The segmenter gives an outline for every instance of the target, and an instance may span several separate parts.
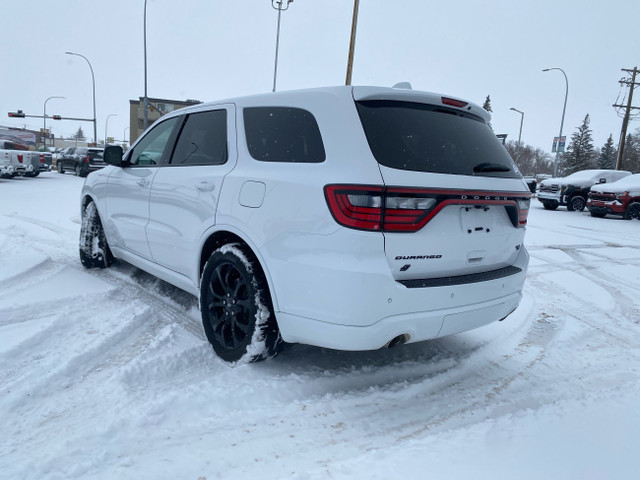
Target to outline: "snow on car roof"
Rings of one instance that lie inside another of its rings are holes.
[[[640,189],[640,173],[627,176],[619,180],[607,184],[603,184],[598,186],[600,191],[604,189],[618,188],[631,189]]]

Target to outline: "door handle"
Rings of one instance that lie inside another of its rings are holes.
[[[145,187],[148,183],[146,179],[139,179],[137,182],[138,185],[142,187]]]
[[[198,190],[203,191],[213,191],[215,187],[215,184],[210,182],[204,181],[197,183],[195,186]]]

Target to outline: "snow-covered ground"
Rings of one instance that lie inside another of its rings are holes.
[[[613,218],[596,219],[584,212],[546,211],[533,201],[526,241],[532,257],[523,303],[507,320],[464,334],[383,351],[346,353],[293,344],[274,360],[234,368],[217,359],[203,335],[195,298],[124,263],[102,271],[85,271],[78,261],[79,193],[83,179],[50,172],[37,177],[0,181],[0,479],[409,479],[636,479],[640,468],[640,223]]]

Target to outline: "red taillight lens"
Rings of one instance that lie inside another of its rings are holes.
[[[17,158],[19,163],[23,163],[23,155],[17,155]]]
[[[362,230],[392,232],[415,232],[421,229],[444,208],[450,205],[472,206],[504,206],[514,227],[520,228],[526,226],[530,202],[530,194],[496,192],[408,188],[403,188],[355,185],[326,185],[325,196],[330,210],[337,223],[347,227]]]
[[[518,227],[521,228],[526,226],[527,222],[528,214],[530,206],[530,197],[525,199],[521,199],[517,200],[518,208]]]
[[[325,194],[330,210],[338,223],[351,228],[376,231],[413,232],[418,230],[424,226],[428,220],[427,216],[436,204],[436,199],[421,194],[420,190],[410,189],[401,189],[370,186],[338,185],[330,185],[325,187]]]
[[[83,161],[85,162],[83,163],[89,164],[89,156],[85,156],[87,157],[84,157]]]
[[[338,223],[344,226],[356,229],[377,231],[382,229],[382,197],[383,189],[379,187],[330,185],[325,187],[325,195],[331,212]]]
[[[441,100],[444,105],[447,105],[462,108],[469,104],[466,102],[450,98],[445,97],[441,97]]]
[[[39,162],[44,164],[45,163],[45,159],[44,154],[40,154],[39,156],[40,160],[41,161]]]

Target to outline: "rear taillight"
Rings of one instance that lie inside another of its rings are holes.
[[[40,160],[40,163],[44,164],[45,163],[45,159],[44,154],[40,154],[39,156]]]
[[[530,206],[530,198],[523,198],[517,200],[518,210],[518,227],[522,227],[526,226],[527,222],[528,214]]]
[[[17,158],[19,163],[23,163],[23,155],[17,155]]]
[[[87,157],[84,157],[83,162],[87,164],[89,164],[90,159],[89,156],[85,156]]]
[[[518,228],[526,226],[530,200],[530,195],[523,193],[513,193],[407,188],[353,185],[326,185],[325,195],[330,211],[337,222],[344,226],[360,230],[394,232],[415,232],[424,227],[440,210],[450,205],[477,206],[500,205],[505,207],[513,225]]]
[[[454,99],[453,98],[441,97],[441,100],[444,105],[452,106],[462,108],[468,105],[468,102],[466,102]]]

